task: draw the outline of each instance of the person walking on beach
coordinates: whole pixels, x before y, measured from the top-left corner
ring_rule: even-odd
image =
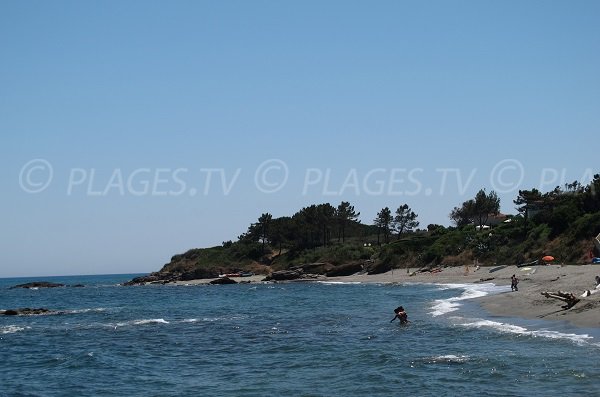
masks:
[[[407,314],[402,306],[397,307],[399,308],[394,309],[395,316],[394,317],[390,322],[393,322],[397,317],[400,321],[400,324],[407,324],[408,322],[408,318]]]
[[[513,274],[511,278],[511,290],[514,291],[518,291],[518,286],[517,286],[519,281],[515,274]]]

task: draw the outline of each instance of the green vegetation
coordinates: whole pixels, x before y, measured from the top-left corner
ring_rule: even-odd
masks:
[[[272,214],[264,213],[235,241],[224,242],[222,246],[195,250],[174,256],[161,272],[178,272],[201,276],[246,269],[259,273],[311,265],[313,269],[330,269],[341,265],[361,263],[366,271],[375,273],[397,268],[468,265],[476,261],[483,265],[524,263],[538,259],[545,255],[552,255],[560,262],[569,264],[588,263],[591,255],[599,256],[600,252],[594,252],[593,238],[600,232],[600,175],[595,175],[593,181],[586,187],[576,182],[543,194],[535,189],[520,191],[514,202],[519,213],[514,216],[499,216],[500,201],[495,192],[479,191],[475,197],[454,208],[449,216],[456,226],[448,227],[432,224],[425,230],[418,230],[417,214],[406,204],[401,204],[393,214],[388,206],[378,212],[373,225],[362,224],[358,219],[359,214],[349,202],[342,202],[336,207],[326,203],[304,207],[290,217],[273,218]]]

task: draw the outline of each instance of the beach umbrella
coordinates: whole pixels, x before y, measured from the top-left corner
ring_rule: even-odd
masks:
[[[554,260],[555,258],[553,256],[547,255],[542,258],[543,261],[549,262]]]

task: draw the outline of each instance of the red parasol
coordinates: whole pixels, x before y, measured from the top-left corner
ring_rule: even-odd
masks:
[[[554,260],[555,258],[552,256],[547,255],[542,258],[543,261],[549,262]]]

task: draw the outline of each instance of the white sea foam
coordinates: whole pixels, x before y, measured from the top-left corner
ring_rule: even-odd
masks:
[[[352,282],[334,281],[318,281],[316,282],[321,284],[328,285],[352,285],[363,284],[360,282]]]
[[[478,298],[493,293],[505,292],[508,288],[504,286],[499,286],[489,283],[482,284],[436,284],[441,290],[454,289],[464,289],[463,293],[459,296],[445,299],[441,299],[435,300],[430,314],[434,316],[440,316],[458,310],[462,304],[461,301]]]
[[[169,324],[169,322],[161,318],[157,319],[144,319],[134,320],[123,322],[108,324],[107,325],[111,327],[117,328],[118,327],[135,326],[139,325],[156,324]]]
[[[506,333],[508,333],[533,337],[540,337],[552,339],[563,339],[570,340],[578,344],[590,343],[594,338],[586,334],[582,334],[564,333],[556,331],[544,330],[529,330],[524,327],[511,324],[482,319],[470,320],[464,319],[468,322],[457,324],[469,328],[487,328],[492,329]]]
[[[487,328],[496,330],[501,332],[534,337],[541,337],[553,339],[567,339],[579,344],[587,343],[591,342],[594,338],[586,334],[577,334],[546,330],[530,330],[524,327],[512,324],[482,319],[466,319],[462,317],[450,317],[458,325],[470,328]],[[464,289],[463,293],[457,297],[435,300],[433,305],[431,314],[434,316],[441,316],[458,310],[461,305],[461,301],[478,298],[490,294],[494,294],[508,291],[508,286],[497,286],[491,283],[484,284],[439,284],[436,286],[442,290],[453,289]]]
[[[202,321],[207,322],[213,322],[222,320],[226,319],[223,317],[206,317],[202,318]]]
[[[246,315],[232,315],[232,316],[212,317],[205,317],[200,320],[195,320],[197,321],[210,322],[224,321],[239,320],[244,320],[248,318],[248,316]]]
[[[431,363],[463,363],[469,361],[470,357],[466,355],[459,355],[461,356],[453,355],[443,355],[439,356],[429,357],[425,360]]]
[[[133,321],[133,325],[137,325],[154,324],[154,323],[159,324],[169,324],[169,322],[161,318],[159,319],[153,319],[139,320],[135,320]]]
[[[79,314],[93,312],[104,312],[108,310],[105,308],[89,308],[87,309],[79,309],[69,310],[65,311],[65,313],[72,314]]]
[[[14,325],[10,325],[8,326],[0,327],[0,334],[11,334],[23,331],[27,329],[28,329],[32,328],[27,326],[26,327],[22,327]]]
[[[185,319],[181,322],[186,323],[194,323],[199,321],[199,320],[195,318],[190,318],[192,319]]]

